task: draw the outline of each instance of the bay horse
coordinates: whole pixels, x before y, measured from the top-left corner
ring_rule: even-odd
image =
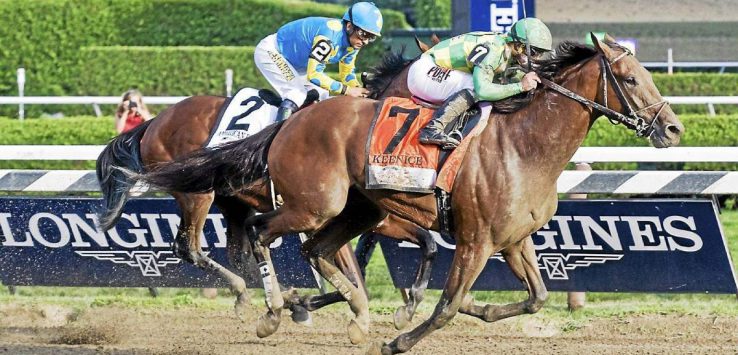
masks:
[[[472,139],[453,186],[452,210],[455,226],[456,250],[443,292],[430,318],[409,332],[400,335],[390,343],[375,343],[370,351],[389,354],[408,351],[424,337],[448,323],[459,311],[489,322],[539,310],[546,301],[548,293],[542,280],[530,235],[544,225],[554,214],[557,204],[556,181],[583,140],[602,109],[609,110],[608,118],[617,119],[660,149],[678,144],[684,128],[655,86],[649,73],[628,50],[608,39],[601,41],[592,35],[595,48],[567,42],[558,46],[554,57],[541,64],[541,72],[582,100],[574,100],[559,91],[543,88],[534,90],[526,107],[509,114],[493,114],[480,134]],[[370,99],[338,97],[306,108],[287,121],[269,127],[256,135],[212,151],[199,151],[187,158],[169,163],[139,177],[166,190],[248,194],[263,188],[268,172],[285,201],[280,209],[249,218],[245,225],[258,234],[256,245],[268,256],[265,246],[281,235],[300,232],[312,234],[302,248],[303,253],[323,276],[341,292],[355,314],[348,327],[350,339],[355,343],[365,340],[369,324],[367,296],[350,282],[335,265],[332,258],[336,250],[354,236],[373,227],[390,213],[425,229],[438,229],[435,199],[434,195],[365,189],[366,142],[372,120],[381,103]],[[511,269],[527,289],[529,296],[525,301],[506,305],[477,304],[468,293],[490,256],[497,252],[502,253]],[[270,292],[269,312],[260,318],[263,328],[279,322],[278,308],[284,301],[280,292]]]
[[[103,196],[103,205],[98,215],[99,229],[104,231],[113,227],[120,217],[124,206],[129,197],[128,192],[137,181],[119,171],[123,169],[140,173],[158,164],[180,158],[203,147],[218,118],[218,112],[228,98],[217,96],[193,96],[171,106],[151,120],[111,140],[97,160],[96,169]],[[192,193],[179,191],[170,191],[182,213],[182,217],[173,247],[178,257],[207,271],[216,272],[226,279],[232,292],[236,295],[235,312],[240,315],[248,300],[244,279],[214,261],[201,251],[200,236],[209,210],[213,203],[220,209],[227,221],[227,247],[230,264],[242,273],[249,267],[245,264],[251,251],[243,222],[256,211],[265,212],[273,208],[270,191],[265,189],[259,194],[246,196],[237,194]],[[407,70],[412,61],[404,59],[401,53],[387,53],[380,64],[371,68],[363,81],[373,98],[393,96],[410,97],[407,87]],[[293,311],[312,310],[342,300],[341,295],[329,294],[325,297],[307,298],[292,302]],[[343,271],[353,273],[352,281],[363,283],[351,250],[348,246],[339,251],[337,258]],[[423,52],[430,47],[416,38],[416,43]],[[306,322],[306,313],[296,317]],[[430,38],[435,44],[440,40],[434,35]],[[265,101],[275,101],[273,97],[265,97]]]

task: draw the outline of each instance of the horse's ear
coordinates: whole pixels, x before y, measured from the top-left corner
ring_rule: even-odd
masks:
[[[600,40],[594,33],[590,32],[590,34],[592,42],[599,53],[603,54],[606,58],[612,58],[612,54],[613,52],[611,48],[605,42],[601,41]]]
[[[434,45],[438,44],[441,40],[435,33],[433,33],[430,38],[431,39],[431,43]]]
[[[429,48],[430,50],[430,46],[423,42],[416,36],[414,36],[416,44],[422,53],[426,52]]]
[[[609,34],[605,34],[604,38],[605,42],[610,43],[617,43],[616,39]]]

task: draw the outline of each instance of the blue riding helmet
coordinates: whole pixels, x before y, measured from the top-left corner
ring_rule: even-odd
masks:
[[[344,14],[342,19],[349,22],[365,31],[380,37],[383,23],[382,15],[378,8],[372,2],[358,2],[350,7]]]

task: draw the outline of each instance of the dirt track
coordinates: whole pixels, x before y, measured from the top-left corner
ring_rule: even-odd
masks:
[[[314,326],[310,328],[294,324],[285,316],[280,330],[274,335],[265,339],[256,338],[253,324],[241,323],[227,310],[216,311],[187,307],[180,309],[157,310],[149,308],[136,309],[112,307],[93,307],[81,312],[58,306],[22,306],[11,303],[0,305],[0,353],[58,354],[63,353],[87,354],[91,353],[246,354],[363,354],[367,346],[351,346],[345,331],[349,316],[339,306],[314,314]],[[581,354],[586,353],[609,354],[632,353],[667,354],[679,353],[706,354],[738,353],[738,318],[662,315],[646,315],[582,321],[562,320],[552,321],[539,314],[488,324],[465,316],[457,317],[452,325],[435,333],[420,343],[411,353],[420,354],[518,354]],[[399,333],[391,326],[391,315],[372,315],[372,340],[390,340]],[[256,319],[256,312],[252,309],[246,319]]]

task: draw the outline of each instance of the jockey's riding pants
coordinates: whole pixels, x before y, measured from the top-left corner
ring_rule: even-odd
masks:
[[[329,95],[328,91],[309,82],[306,77],[306,73],[297,71],[279,52],[275,33],[261,40],[255,49],[254,58],[256,66],[271,85],[283,99],[288,99],[299,106],[303,105],[308,91],[315,88],[318,92],[320,101],[326,99]]]
[[[407,83],[410,91],[413,95],[421,99],[434,104],[439,104],[443,102],[451,95],[464,89],[474,89],[473,78],[471,74],[461,71],[437,66],[430,55],[422,55],[419,59],[412,64],[409,70]]]

